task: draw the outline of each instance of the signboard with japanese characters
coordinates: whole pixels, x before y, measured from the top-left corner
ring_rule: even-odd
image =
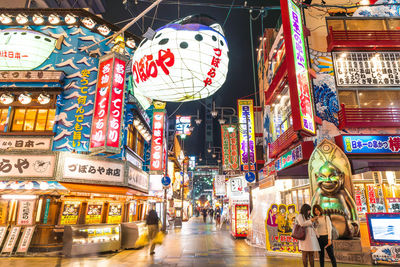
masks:
[[[176,118],[176,125],[175,127],[177,136],[178,135],[190,135],[191,133],[190,129],[191,125],[191,116],[183,116],[177,115]]]
[[[152,135],[151,145],[150,166],[150,171],[154,174],[162,174],[164,167],[164,144],[165,140],[164,136],[165,118],[165,110],[156,110],[153,112]]]
[[[343,135],[335,137],[336,143],[342,148],[345,153],[350,154],[376,154],[378,153],[383,154],[389,154],[400,153],[400,135],[378,135],[374,136],[364,135]]]
[[[17,221],[17,225],[32,225],[34,220],[33,221],[35,206],[35,200],[19,200],[18,212]]]
[[[10,255],[13,251],[19,235],[21,228],[20,226],[12,226],[9,232],[1,253],[10,253]]]
[[[110,54],[100,59],[95,101],[90,143],[90,152],[103,153],[119,153],[121,138],[120,136],[124,99],[125,76],[126,60],[116,54]]]
[[[78,220],[79,211],[80,211],[81,202],[79,201],[64,201],[62,207],[62,211],[59,225],[64,225],[77,224]]]
[[[396,51],[382,52],[346,52],[332,52],[335,71],[334,72],[337,87],[397,87],[400,85],[400,52]]]
[[[242,171],[248,171],[248,162],[250,161],[251,170],[255,170],[256,157],[255,150],[255,134],[254,121],[253,100],[249,99],[244,100],[238,100],[238,113],[240,128],[239,134],[240,144],[239,143],[240,149],[240,164]]]
[[[137,167],[140,169],[142,169],[143,165],[143,160],[138,156],[128,150],[126,150],[126,154],[125,155],[127,162],[128,162]]]
[[[3,244],[3,241],[6,235],[7,231],[8,225],[6,226],[0,226],[0,245]]]
[[[354,198],[356,206],[357,212],[359,214],[364,214],[368,212],[366,196],[365,195],[365,189],[363,184],[357,184],[359,185],[354,185]]]
[[[302,146],[300,145],[298,145],[298,146],[291,150],[286,153],[280,157],[275,161],[275,170],[278,171],[288,167],[302,160],[303,158]]]
[[[101,202],[89,202],[87,206],[87,209],[85,219],[85,223],[88,224],[96,224],[101,223],[102,219],[102,215],[103,203]]]
[[[108,224],[112,224],[121,223],[122,217],[122,204],[120,203],[110,203],[109,206],[107,217],[107,222]]]
[[[19,70],[16,70],[12,71],[0,71],[0,82],[57,82],[61,81],[64,77],[65,74],[61,71],[53,71],[31,70],[25,71]],[[1,56],[1,51],[0,54]]]
[[[237,126],[233,124],[229,124],[231,125],[221,125],[222,147],[222,152],[223,159],[222,157],[223,166],[222,164],[224,170],[239,170],[239,162],[238,139],[238,135]]]
[[[301,130],[310,134],[314,135],[316,130],[315,125],[313,105],[313,101],[311,97],[311,89],[308,71],[308,67],[303,30],[303,23],[300,9],[295,1],[291,0],[280,0],[283,30],[285,38],[286,58],[288,69],[288,80],[290,91],[290,97],[293,125],[293,129],[297,131]]]
[[[20,239],[16,253],[27,253],[28,251],[29,246],[31,242],[32,237],[36,226],[29,226],[24,228],[22,235]]]
[[[76,181],[81,181],[87,183],[117,183],[124,184],[124,164],[117,161],[107,160],[98,160],[82,156],[65,156],[63,162],[62,179],[67,181],[71,180]]]
[[[51,148],[52,142],[51,138],[29,137],[24,136],[24,138],[10,137],[6,136],[2,136],[0,139],[0,150],[9,150],[7,151],[16,150],[50,150]]]
[[[127,164],[128,173],[127,176],[127,180],[128,186],[130,186],[141,191],[148,192],[149,188],[149,174],[138,168],[134,166]]]
[[[55,175],[56,155],[54,154],[47,155],[39,154],[11,154],[9,153],[0,155],[0,177],[5,179],[18,178],[53,178]]]
[[[226,194],[225,176],[226,175],[216,175],[214,181],[214,185],[215,195],[218,196],[225,196]]]

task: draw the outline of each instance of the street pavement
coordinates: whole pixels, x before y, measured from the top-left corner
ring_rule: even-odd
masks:
[[[300,257],[291,256],[267,256],[264,249],[249,246],[243,239],[233,239],[230,234],[228,228],[222,230],[216,229],[215,224],[209,222],[205,225],[200,217],[195,217],[188,222],[184,222],[182,228],[172,229],[165,238],[163,245],[157,246],[154,255],[150,255],[148,247],[136,250],[124,250],[118,253],[111,253],[72,258],[54,257],[14,257],[0,258],[0,266],[35,267],[87,267],[97,266],[106,267],[133,266],[131,267],[152,266],[252,266],[272,266],[276,267],[293,266],[302,266]],[[338,264],[339,267],[345,267],[356,266],[360,267],[366,265],[360,265]],[[319,263],[315,262],[315,266],[319,266]],[[325,266],[331,266],[329,262]]]

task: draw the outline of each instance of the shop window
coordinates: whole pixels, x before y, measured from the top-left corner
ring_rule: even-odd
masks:
[[[270,130],[272,137],[272,141],[274,141],[283,133],[290,127],[292,126],[291,108],[290,98],[288,88],[287,86],[282,93],[277,97],[275,101],[272,105],[271,112],[271,117]]]
[[[52,131],[54,123],[55,115],[55,109],[46,109],[24,108],[15,108],[14,113],[11,129],[12,132],[35,132]]]
[[[400,20],[398,19],[388,19],[387,22],[388,26],[388,30],[396,30],[396,31],[400,29]]]
[[[8,111],[8,109],[0,109],[0,131],[3,132],[4,132],[6,126]]]
[[[138,132],[137,145],[137,150],[136,152],[142,159],[144,155],[144,139]]]
[[[362,90],[339,90],[339,98],[340,104],[344,104],[346,107],[351,108],[400,108],[400,91],[396,90]]]
[[[345,107],[350,108],[357,108],[359,107],[357,99],[357,92],[353,90],[340,90],[338,94],[340,103],[345,105]]]
[[[295,204],[298,208],[299,211],[300,209],[301,206],[298,205],[297,200],[298,200],[297,195],[297,191],[292,191],[292,196],[293,204]]]
[[[334,19],[334,20],[329,19],[328,21],[327,19],[327,25],[329,30],[331,26],[334,31],[344,31],[345,29],[344,20],[338,20]]]
[[[351,20],[346,20],[346,24],[348,32],[349,31],[382,31],[386,30],[386,25],[385,20],[381,19],[377,20],[371,19],[359,19],[353,20],[349,19]]]
[[[128,147],[138,155],[142,158],[143,158],[144,154],[144,142],[145,142],[143,137],[137,130],[134,126],[135,125],[130,125],[128,126],[127,135],[127,147]]]

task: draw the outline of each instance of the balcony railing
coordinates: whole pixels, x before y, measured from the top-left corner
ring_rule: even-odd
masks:
[[[342,103],[341,109],[338,113],[339,121],[339,129],[350,128],[367,128],[376,127],[380,128],[387,127],[400,127],[400,108],[347,108]]]
[[[336,48],[361,47],[380,47],[385,48],[389,47],[393,48],[396,47],[400,47],[400,31],[387,30],[385,31],[343,31],[333,30],[331,26],[327,37],[328,47],[328,51],[331,51]]]
[[[293,126],[290,127],[272,143],[269,144],[269,158],[274,158],[281,152],[285,149],[287,148],[297,140],[298,140],[298,136],[296,132],[293,130]]]

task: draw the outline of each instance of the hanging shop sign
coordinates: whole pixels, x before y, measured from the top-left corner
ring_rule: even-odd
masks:
[[[151,145],[150,166],[150,172],[157,174],[162,174],[165,166],[164,157],[165,157],[164,152],[164,146],[165,140],[164,136],[165,118],[165,110],[156,110],[153,112],[152,135]]]
[[[238,100],[238,113],[240,129],[239,133],[240,145],[239,143],[240,149],[240,164],[242,171],[248,171],[248,162],[250,161],[251,170],[255,170],[256,157],[255,152],[255,134],[254,121],[253,100],[246,99],[248,100]]]
[[[101,223],[102,219],[102,215],[103,203],[101,202],[89,202],[87,206],[87,209],[85,219],[85,223],[88,224],[96,224]]]
[[[120,203],[110,203],[108,212],[107,221],[108,224],[116,224],[121,223],[122,213],[122,204]]]
[[[113,53],[100,59],[98,77],[96,89],[96,94],[92,124],[90,144],[90,152],[99,153],[112,153],[116,154],[120,152],[121,133],[121,125],[124,101],[125,76],[126,70],[126,59],[119,55]]]
[[[126,151],[126,161],[139,168],[140,169],[144,168],[143,167],[143,160],[133,153],[128,150],[124,150]]]
[[[334,72],[337,87],[395,87],[400,85],[400,52],[393,51],[387,52],[347,52],[332,52],[335,71]]]
[[[198,15],[192,15],[177,21],[175,21],[156,30],[155,37],[151,39],[146,38],[140,43],[133,56],[132,72],[135,91],[135,95],[139,94],[154,100],[178,102],[189,101],[208,97],[213,94],[222,86],[226,79],[229,61],[228,52],[229,51],[222,27],[216,22],[209,17],[204,18]]]
[[[195,169],[196,165],[196,157],[194,156],[189,156],[189,170],[192,171]]]
[[[124,184],[124,164],[122,163],[109,160],[99,160],[93,159],[77,156],[65,156],[64,161],[62,173],[62,179],[66,181],[72,180],[73,181],[81,181],[87,183],[93,183],[95,184],[99,182],[112,183],[117,183]]]
[[[176,118],[176,125],[175,127],[177,136],[178,135],[191,135],[190,126],[191,128],[191,116],[183,116],[177,115]]]
[[[233,124],[227,125],[221,125],[222,148],[222,154],[223,168],[225,171],[232,170],[232,171],[239,170],[239,162],[238,135],[238,131],[237,126]]]
[[[22,138],[14,137],[2,136],[0,142],[0,150],[9,150],[7,151],[16,150],[50,150],[51,148],[52,142],[51,138],[26,137]]]
[[[0,70],[31,70],[40,66],[44,61],[48,59],[51,54],[56,47],[57,39],[43,33],[31,30],[19,28],[5,29],[0,31],[0,36],[9,36],[6,41],[0,43]]]
[[[10,253],[10,255],[13,251],[18,238],[21,230],[21,226],[12,226],[9,232],[1,253]]]
[[[28,251],[29,246],[31,242],[36,225],[33,226],[29,226],[24,228],[23,232],[21,237],[17,248],[16,253],[27,253]]]
[[[12,83],[19,82],[54,82],[56,83],[62,81],[64,77],[64,72],[62,71],[50,71],[34,70],[26,71],[17,70],[13,71],[0,71],[0,82]],[[0,54],[1,56],[1,52],[0,50]]]
[[[4,154],[0,156],[0,177],[5,179],[16,178],[53,178],[55,173],[56,156],[54,154],[48,155],[39,154],[35,155],[29,154]]]
[[[218,196],[225,196],[226,194],[225,179],[225,175],[216,175],[214,181],[214,185],[215,195]]]
[[[60,225],[64,225],[77,224],[78,220],[79,211],[80,211],[81,202],[79,201],[64,201],[62,207],[61,211],[62,210],[60,222]]]
[[[301,130],[313,135],[315,134],[315,125],[313,105],[313,101],[311,95],[311,89],[308,71],[308,67],[303,30],[303,23],[300,9],[293,0],[280,0],[280,4],[281,8],[283,29],[285,38],[286,56],[288,71],[288,81],[290,90],[293,125],[293,129],[296,131]]]
[[[34,214],[35,204],[36,200],[20,200],[19,203],[18,208],[17,225],[31,225],[33,224],[33,220]]]
[[[298,241],[291,236],[297,214],[296,205],[294,204],[287,205],[283,204],[272,204],[269,209],[266,218],[265,222],[266,230],[266,249],[269,251],[287,252],[294,253],[299,253]]]
[[[303,160],[305,160],[309,158],[314,148],[313,142],[311,141],[305,141],[307,142],[303,142],[299,145],[281,156],[276,160],[275,161],[275,171],[279,171],[291,166]]]
[[[400,153],[400,135],[377,135],[373,136],[363,135],[341,135],[334,138],[339,147],[341,147],[344,152],[348,154],[376,154],[378,153],[383,154],[387,154]]]
[[[149,188],[149,174],[140,169],[136,168],[138,167],[130,166],[128,163],[127,168],[128,169],[127,180],[128,186],[130,186],[136,189],[141,191],[148,192]]]

